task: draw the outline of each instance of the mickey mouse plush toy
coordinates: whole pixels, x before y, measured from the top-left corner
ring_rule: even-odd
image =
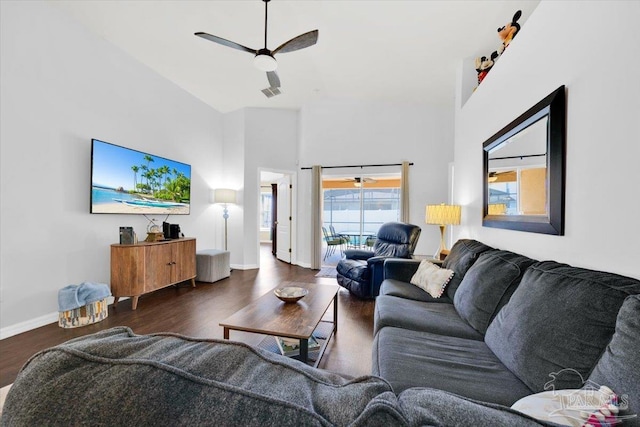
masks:
[[[493,51],[490,58],[484,57],[486,56],[479,57],[475,59],[475,68],[477,72],[477,77],[478,83],[479,85],[486,76],[491,68],[493,67],[495,59],[497,59],[498,55],[497,51]]]
[[[521,28],[517,22],[520,18],[522,14],[521,10],[518,10],[514,15],[510,23],[502,27],[498,28],[497,32],[502,42],[501,46],[491,54],[489,59],[485,56],[477,57],[475,61],[475,67],[478,77],[478,84],[480,84],[493,66],[495,62],[504,51]]]
[[[517,22],[523,13],[519,9],[514,15],[510,23],[504,26],[497,29],[498,34],[503,43],[497,52],[500,56],[504,50],[519,31],[521,27]]]

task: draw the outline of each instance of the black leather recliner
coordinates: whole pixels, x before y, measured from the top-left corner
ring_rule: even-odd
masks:
[[[415,225],[397,222],[390,222],[382,225],[377,234],[377,238],[372,251],[364,250],[344,250],[345,258],[339,261],[337,268],[337,280],[339,285],[347,289],[353,294],[361,298],[373,298],[377,296],[383,279],[383,266],[384,260],[391,257],[396,258],[411,258],[421,232],[421,228]]]

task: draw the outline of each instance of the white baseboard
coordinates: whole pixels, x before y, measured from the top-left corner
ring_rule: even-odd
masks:
[[[57,322],[59,317],[58,311],[53,313],[47,314],[34,319],[32,319],[13,325],[6,327],[0,329],[0,339],[4,339],[34,329],[53,323]]]
[[[231,269],[242,270],[259,269],[259,265],[251,264],[247,265],[235,264],[230,264],[230,267]]]
[[[9,326],[0,328],[0,340],[47,325],[53,323],[57,323],[59,318],[59,312],[55,312]],[[109,297],[107,301],[108,305],[113,305],[114,297]],[[119,302],[130,298],[128,297],[121,297]]]
[[[297,265],[304,268],[311,269],[311,264],[309,263],[305,263],[299,262],[295,264]]]

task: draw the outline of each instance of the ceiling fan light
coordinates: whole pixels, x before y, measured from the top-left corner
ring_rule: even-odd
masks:
[[[277,62],[273,56],[265,54],[257,54],[254,59],[254,65],[259,69],[266,72],[276,70],[277,66]]]

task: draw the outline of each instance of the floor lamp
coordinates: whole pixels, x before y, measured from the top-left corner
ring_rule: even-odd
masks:
[[[442,204],[438,205],[427,205],[426,210],[426,223],[438,225],[440,226],[441,238],[440,247],[433,258],[442,259],[444,255],[448,254],[448,250],[446,249],[445,238],[445,233],[446,225],[456,225],[460,224],[461,214],[461,206],[457,205],[449,205]]]
[[[236,204],[236,191],[232,189],[215,189],[212,193],[212,197],[213,203],[218,204],[222,204],[224,209],[223,211],[224,225],[224,250],[227,251],[227,221],[229,217],[228,210],[228,204]]]

